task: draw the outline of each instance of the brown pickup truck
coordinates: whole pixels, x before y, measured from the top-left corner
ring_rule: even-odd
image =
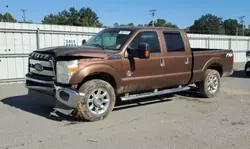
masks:
[[[39,97],[41,93],[55,97],[54,114],[58,112],[65,115],[70,115],[77,116],[89,121],[99,120],[105,118],[113,109],[116,101],[122,101],[178,92],[190,90],[190,84],[194,84],[198,87],[200,94],[207,98],[212,98],[219,92],[220,86],[220,78],[231,75],[233,71],[233,54],[232,50],[206,49],[190,48],[189,40],[186,34],[183,30],[167,28],[151,27],[117,27],[115,28],[106,28],[95,35],[87,41],[83,39],[83,46],[69,47],[64,46],[39,49],[31,53],[29,57],[29,71],[26,75],[26,86],[29,90],[29,94],[34,93]]]

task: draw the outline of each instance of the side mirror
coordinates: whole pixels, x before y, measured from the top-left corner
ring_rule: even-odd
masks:
[[[86,42],[85,38],[83,41],[82,39],[82,44],[83,46]]]
[[[128,49],[128,53],[130,57],[136,57],[142,59],[148,59],[150,57],[150,53],[148,44],[146,43],[141,43],[139,44],[137,49]]]

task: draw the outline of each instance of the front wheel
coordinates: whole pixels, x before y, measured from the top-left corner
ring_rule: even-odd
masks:
[[[78,104],[74,112],[74,115],[79,118],[79,117],[84,119],[88,121],[95,121],[100,120],[106,118],[113,109],[114,108],[116,96],[113,88],[108,82],[101,80],[97,79],[93,79],[93,80],[88,81],[81,86],[79,90],[79,93],[85,93],[84,99],[79,103]]]
[[[197,84],[201,95],[206,98],[211,98],[215,97],[218,93],[220,89],[221,84],[220,83],[220,73],[219,75],[218,71],[209,69],[207,70],[206,70],[203,80]]]
[[[245,66],[244,73],[245,71],[246,76],[250,76],[250,61],[248,61],[245,65]]]

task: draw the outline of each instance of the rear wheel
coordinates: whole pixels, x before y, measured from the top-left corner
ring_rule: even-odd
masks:
[[[78,104],[74,112],[73,113],[76,117],[84,119],[88,121],[95,121],[100,120],[106,118],[113,109],[115,102],[116,97],[115,94],[113,87],[107,82],[102,80],[97,79],[93,79],[93,80],[88,81],[81,86],[79,90],[80,93],[85,93],[84,99],[79,103]]]
[[[244,69],[246,76],[250,76],[250,61],[248,61],[245,65],[245,69]]]
[[[219,75],[218,71],[209,69],[207,70],[206,70],[203,80],[201,82],[197,83],[197,85],[201,95],[206,98],[211,98],[215,97],[218,93],[220,89],[221,84],[220,83],[220,73]]]

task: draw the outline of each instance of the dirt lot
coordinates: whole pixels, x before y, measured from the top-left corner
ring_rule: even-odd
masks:
[[[227,149],[231,148],[240,149],[250,149],[250,95],[250,78],[244,78],[242,72],[238,71],[231,77],[222,79],[222,88],[218,97],[212,100],[206,100],[195,97],[191,97],[179,95],[174,95],[171,97],[160,97],[156,99],[149,99],[145,102],[140,101],[136,101],[119,106],[110,114],[108,118],[102,121],[91,123],[84,122],[79,123],[65,119],[61,120],[48,118],[51,108],[41,102],[40,100],[27,98],[25,95],[27,91],[22,84],[0,85],[0,149],[60,149],[74,149],[79,148],[90,149],[94,148],[135,149],[146,148],[155,149],[159,148],[170,149],[203,149],[207,148],[222,149]]]

